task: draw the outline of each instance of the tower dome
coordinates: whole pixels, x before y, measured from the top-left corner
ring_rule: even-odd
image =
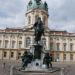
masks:
[[[27,11],[39,8],[40,9],[44,9],[42,10],[48,11],[48,6],[46,2],[43,3],[41,0],[30,0],[27,7]]]

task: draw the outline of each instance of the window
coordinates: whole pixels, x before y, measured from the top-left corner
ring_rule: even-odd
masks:
[[[71,52],[73,49],[73,45],[74,44],[70,43],[70,48]]]
[[[19,48],[22,48],[22,41],[19,41]]]
[[[71,41],[72,41],[71,37],[70,40]]]
[[[73,60],[73,54],[70,54],[70,60]]]
[[[46,17],[44,15],[43,22],[45,26],[46,23]]]
[[[61,50],[60,49],[60,43],[57,43],[57,51]]]
[[[1,49],[1,45],[2,41],[0,39],[0,47]]]
[[[32,17],[28,16],[28,24],[32,23],[31,22],[31,18]]]
[[[12,48],[15,48],[15,43],[17,42],[13,41],[12,42]]]
[[[64,60],[66,60],[66,54],[64,54],[63,57]]]
[[[8,48],[8,40],[5,40],[5,48]]]
[[[3,57],[7,57],[7,52],[4,52]]]
[[[66,41],[66,38],[62,38],[63,41]]]
[[[21,57],[21,53],[19,51],[18,55],[18,59],[22,58]]]
[[[63,48],[65,52],[66,50],[66,43],[63,43]]]
[[[54,38],[50,37],[50,41],[53,41],[53,39]]]
[[[56,39],[59,40],[59,38]]]
[[[30,37],[27,37],[26,40],[26,47],[29,47],[31,42],[31,41]]]
[[[22,39],[22,36],[19,36],[20,39]]]
[[[59,54],[57,52],[57,62],[59,59]]]
[[[46,39],[44,38],[42,38],[42,43],[45,47],[46,45]]]
[[[57,37],[53,39],[55,39],[55,40],[59,41],[59,37]]]
[[[53,50],[53,43],[50,43],[50,50]]]
[[[11,52],[11,58],[15,57],[14,56],[14,52]]]
[[[35,22],[36,22],[39,16],[37,14],[35,17]]]

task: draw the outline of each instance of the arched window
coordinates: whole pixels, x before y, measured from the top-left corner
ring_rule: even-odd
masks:
[[[8,48],[9,44],[8,46],[9,42],[8,40],[5,40],[5,48]]]
[[[73,51],[73,43],[70,43],[70,51]]]
[[[29,47],[31,42],[31,41],[30,37],[27,37],[26,40],[26,47]]]
[[[28,24],[32,23],[31,22],[31,16],[28,16]]]

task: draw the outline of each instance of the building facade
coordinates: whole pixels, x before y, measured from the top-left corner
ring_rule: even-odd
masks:
[[[34,42],[34,32],[33,28],[32,30],[28,28],[34,27],[33,26],[38,16],[41,17],[42,22],[43,21],[45,29],[45,36],[42,36],[42,40],[41,42],[44,46],[44,50],[48,50],[49,52],[50,48],[49,49],[50,45],[49,47],[50,41],[49,43],[50,39],[50,36],[49,38],[50,34],[49,35],[50,31],[48,28],[48,10],[46,2],[44,3],[41,1],[34,0],[30,0],[27,7],[27,11],[25,15],[26,15],[27,20],[26,21],[27,24],[26,27],[22,28],[7,28],[3,30],[1,28],[0,33],[0,59],[5,60],[3,59],[8,60],[16,60],[21,59],[19,58],[23,55],[24,51],[28,50],[32,47],[31,46]]]
[[[50,31],[50,47],[51,53],[53,57],[53,60],[56,61],[75,61],[75,33],[69,33],[65,31],[52,31],[54,30]]]
[[[48,28],[48,16],[49,18],[48,11],[48,6],[46,2],[43,3],[41,0],[30,0],[27,6],[27,11],[25,15],[26,19],[27,19],[26,22],[26,26],[23,28],[12,28],[0,29],[0,59],[5,60],[16,60],[21,59],[19,58],[23,55],[24,51],[28,50],[32,47],[31,46],[34,42],[34,32],[33,28],[31,31],[29,28],[33,27],[34,23],[35,23],[38,16],[41,17],[42,20],[44,25],[45,31],[45,36],[42,36],[42,41],[41,41],[44,46],[44,50],[49,51],[50,49],[50,55],[52,55],[53,59],[53,61],[75,61],[75,35],[74,33],[69,33],[65,31],[58,31],[52,30]],[[28,29],[30,30],[27,30]]]

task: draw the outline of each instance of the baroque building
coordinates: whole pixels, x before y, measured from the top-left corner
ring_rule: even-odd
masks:
[[[74,33],[69,33],[66,31],[61,31],[57,30],[59,31],[49,29],[48,26],[48,16],[49,18],[48,10],[48,6],[46,2],[43,3],[41,0],[30,0],[27,6],[27,11],[25,15],[26,19],[27,19],[26,22],[26,26],[23,28],[12,28],[0,29],[0,59],[3,60],[16,60],[20,59],[24,52],[25,51],[30,49],[32,44],[34,43],[34,32],[33,28],[31,31],[30,29],[28,30],[26,29],[33,27],[34,23],[35,23],[38,16],[41,17],[42,20],[44,25],[45,31],[45,36],[42,36],[42,41],[41,41],[44,46],[44,50],[46,51],[50,51],[50,55],[53,57],[53,61],[75,61],[75,35]]]
[[[29,28],[33,27],[34,24],[38,16],[41,17],[42,22],[43,21],[45,29],[45,36],[42,36],[42,41],[41,41],[44,46],[44,48],[47,52],[47,49],[49,52],[50,48],[48,47],[50,47],[49,43],[50,44],[49,40],[50,42],[50,36],[49,38],[50,34],[49,35],[50,31],[48,28],[48,7],[46,2],[43,3],[41,0],[30,0],[27,6],[27,11],[25,15],[26,15],[26,20],[27,18],[26,22],[27,20],[26,24],[27,23],[26,27],[22,28],[7,28],[3,30],[0,30],[0,59],[4,60],[2,59],[11,60],[16,60],[21,59],[19,58],[23,55],[24,51],[28,50],[32,47],[31,46],[34,42],[34,32],[33,28],[31,31]],[[28,29],[30,30],[27,30]]]

